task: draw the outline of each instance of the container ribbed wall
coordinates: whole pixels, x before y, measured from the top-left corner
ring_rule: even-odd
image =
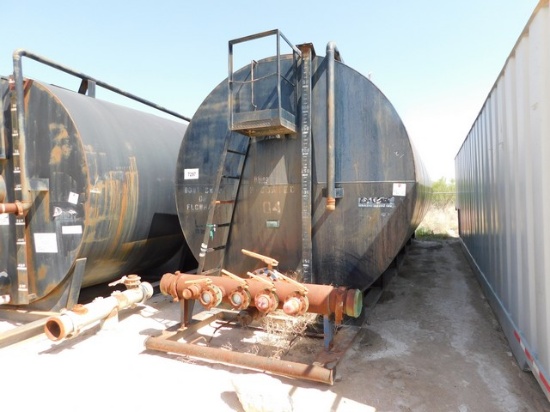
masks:
[[[459,214],[460,236],[507,336],[514,353],[523,368],[530,368],[550,400],[550,158],[550,13],[548,0],[539,3],[512,51],[488,96],[486,101],[456,157],[457,207]]]

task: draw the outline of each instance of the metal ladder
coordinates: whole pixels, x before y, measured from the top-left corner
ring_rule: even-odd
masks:
[[[205,275],[219,273],[223,266],[229,237],[242,176],[250,144],[250,139],[246,137],[246,144],[244,149],[236,149],[231,146],[232,141],[236,136],[229,132],[226,136],[213,190],[212,199],[208,214],[203,240],[200,251],[197,273]],[[220,199],[220,189],[223,187],[227,193],[228,198]],[[221,207],[225,211],[221,212],[226,219],[218,221],[220,212],[216,213]],[[218,253],[218,259],[208,257],[214,252]]]
[[[307,79],[301,86],[303,103],[302,111],[301,132],[303,141],[302,150],[302,167],[307,169],[306,177],[302,173],[303,219],[303,270],[306,278],[311,279],[312,248],[311,243],[311,120],[309,116],[311,95],[311,51],[309,46],[305,46],[303,51],[291,44],[279,30],[269,31],[229,41],[228,111],[229,119],[229,130],[226,136],[214,184],[211,204],[208,213],[204,235],[200,250],[197,274],[219,274],[223,266],[234,216],[238,193],[251,139],[266,136],[294,134],[297,132],[296,117],[290,107],[282,107],[282,82],[296,89],[296,85],[282,75],[280,45],[281,39],[287,43],[292,52],[294,70],[297,70],[297,62],[304,52],[308,56],[303,66],[304,73]],[[277,93],[275,108],[258,108],[254,103],[254,91],[258,84],[265,81],[271,81],[271,76],[255,77],[255,61],[250,65],[250,79],[235,80],[233,68],[233,49],[234,45],[269,36],[276,36],[276,65],[274,89]],[[233,150],[231,145],[238,137],[246,136],[246,144],[244,149]],[[245,89],[249,94],[251,101],[243,101],[237,95]],[[226,199],[220,199],[220,190],[224,188]],[[234,161],[234,156],[240,157],[238,162]],[[219,212],[222,207],[226,212]]]
[[[11,113],[12,135],[12,165],[13,169],[14,201],[20,203],[24,201],[23,187],[25,183],[21,171],[24,166],[24,159],[20,159],[24,153],[20,152],[20,146],[24,146],[24,133],[21,133],[21,128],[24,128],[24,122],[20,121],[23,116],[19,116],[19,112],[24,105],[24,100],[25,86],[29,84],[21,78],[21,83],[17,85],[14,78],[10,79],[11,99],[10,109]],[[16,264],[17,282],[17,296],[14,303],[21,304],[28,304],[34,296],[31,296],[30,290],[28,269],[29,265],[29,260],[27,244],[28,242],[28,234],[26,228],[26,219],[22,210],[15,215]]]

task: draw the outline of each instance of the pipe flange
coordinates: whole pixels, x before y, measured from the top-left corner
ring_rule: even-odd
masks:
[[[254,304],[257,309],[264,314],[270,313],[277,309],[279,303],[279,299],[276,293],[269,289],[265,289],[254,297]]]
[[[303,294],[299,292],[295,292],[286,297],[283,307],[283,311],[288,315],[293,316],[297,316],[302,315],[306,313],[309,307],[309,301],[307,297]]]
[[[140,287],[141,282],[141,278],[139,275],[131,274],[127,276],[126,277],[123,282],[127,289],[136,288]]]
[[[210,309],[217,306],[221,303],[223,298],[223,294],[222,290],[217,286],[212,284],[203,288],[200,295],[199,300],[202,305],[207,309]]]
[[[250,292],[244,288],[239,286],[238,288],[231,292],[229,296],[229,300],[232,307],[236,310],[243,310],[248,308],[252,300]]]
[[[350,317],[357,318],[361,315],[363,307],[363,295],[361,291],[357,289],[351,289],[347,291],[345,301],[345,314]]]

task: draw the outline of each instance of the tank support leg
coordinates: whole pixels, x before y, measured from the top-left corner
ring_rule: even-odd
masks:
[[[324,340],[324,347],[325,351],[329,351],[331,350],[333,346],[334,334],[333,335],[334,327],[334,323],[330,318],[330,316],[324,314],[323,318]]]
[[[79,299],[82,282],[84,275],[84,270],[86,265],[87,259],[85,258],[81,258],[76,260],[75,265],[71,275],[71,279],[67,299],[67,303],[64,308],[72,308],[77,304]]]
[[[182,299],[184,300],[180,300],[180,318],[182,327],[185,327],[189,326],[192,320],[195,300],[189,299]]]

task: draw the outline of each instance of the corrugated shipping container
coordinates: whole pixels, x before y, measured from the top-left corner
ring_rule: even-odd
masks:
[[[522,368],[531,370],[550,401],[550,13],[548,0],[541,0],[537,6],[507,60],[478,116],[455,159],[457,190],[457,205],[460,235],[467,252],[508,339],[513,352]]]

